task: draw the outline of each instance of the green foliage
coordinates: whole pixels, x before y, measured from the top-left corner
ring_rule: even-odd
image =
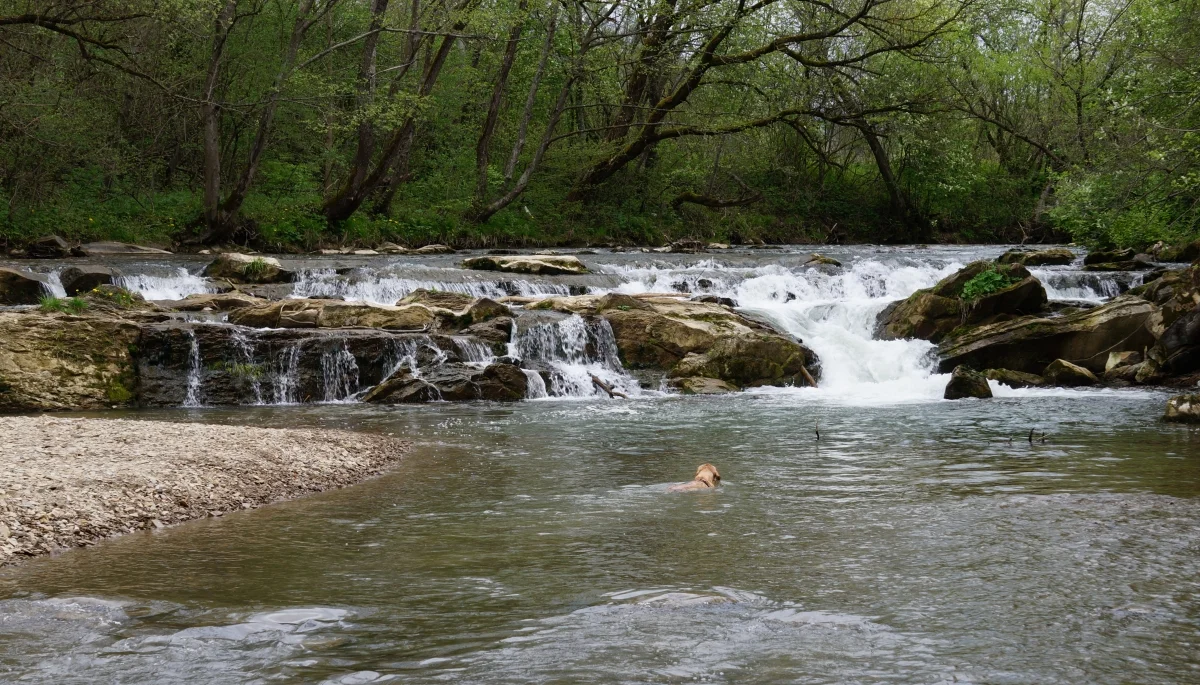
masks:
[[[965,301],[971,302],[1004,289],[1014,284],[1017,280],[1001,272],[993,266],[979,273],[964,284],[960,293],[960,298]]]
[[[79,297],[73,297],[65,301],[65,309],[74,314],[80,314],[86,310],[89,305],[87,301]]]
[[[242,270],[245,276],[253,279],[263,277],[271,267],[263,258],[255,258],[245,265]]]
[[[39,298],[39,310],[46,313],[62,312],[66,311],[66,303],[60,298],[50,295],[45,295]]]
[[[259,364],[223,361],[213,365],[212,369],[216,371],[222,371],[238,378],[249,380],[260,380],[265,374],[265,369]]]

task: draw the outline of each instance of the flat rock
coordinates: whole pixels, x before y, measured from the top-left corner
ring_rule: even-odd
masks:
[[[1068,248],[1053,248],[1042,250],[1029,250],[1015,249],[1007,251],[998,257],[996,261],[1002,264],[1021,264],[1025,266],[1068,265],[1074,261],[1075,257],[1074,253]]]
[[[41,237],[30,242],[26,247],[25,252],[28,257],[35,258],[61,259],[70,256],[71,252],[69,244],[62,237],[55,235],[50,235]]]
[[[590,273],[588,269],[577,257],[568,255],[516,255],[512,256],[496,255],[487,255],[463,260],[462,267],[468,269],[539,275],[577,275]]]
[[[696,376],[670,379],[669,386],[686,395],[701,395],[724,394],[738,391],[738,388],[724,381],[718,379]]]
[[[989,369],[983,372],[986,378],[1008,386],[1012,388],[1017,388],[1038,387],[1044,385],[1044,379],[1039,375],[1006,369]]]
[[[411,251],[412,254],[423,255],[451,254],[455,252],[453,248],[446,245],[438,244],[430,244]]]
[[[86,243],[78,247],[77,251],[83,256],[128,255],[154,255],[171,254],[171,252],[161,249],[120,242],[103,241]]]

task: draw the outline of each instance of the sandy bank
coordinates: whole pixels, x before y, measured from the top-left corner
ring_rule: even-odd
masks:
[[[409,444],[392,438],[330,430],[278,429],[128,420],[29,417],[0,417],[0,566],[63,548],[88,545],[110,536],[258,506],[355,483],[380,472],[403,456]]]

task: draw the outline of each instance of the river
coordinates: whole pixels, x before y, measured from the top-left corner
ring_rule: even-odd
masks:
[[[546,398],[508,405],[480,403],[381,407],[352,402],[107,412],[98,415],[278,426],[319,426],[383,432],[413,440],[415,448],[398,469],[369,483],[284,504],[117,539],[0,572],[0,679],[22,682],[564,683],[569,682],[940,683],[1184,683],[1200,679],[1200,529],[1200,432],[1158,422],[1167,393],[1155,390],[996,389],[995,400],[944,402],[928,343],[871,340],[875,312],[974,259],[998,255],[1002,248],[855,248],[829,248],[844,269],[809,269],[800,250],[703,255],[604,254],[584,257],[600,275],[502,284],[493,276],[451,271],[452,258],[368,258],[338,263],[307,262],[296,293],[390,301],[416,287],[543,294],[568,290],[639,292],[684,289],[733,297],[742,309],[804,339],[823,359],[821,388],[770,388],[717,397],[680,397],[646,386],[627,401],[597,398],[588,386],[552,383]],[[1136,275],[1092,276],[1072,267],[1037,269],[1053,299],[1100,302],[1136,281]],[[127,262],[125,271],[174,296],[205,287],[196,262]],[[724,485],[715,491],[671,495],[665,489],[705,461],[720,467]],[[559,361],[564,378],[606,362],[564,354]],[[632,389],[639,386],[621,370],[604,367]]]

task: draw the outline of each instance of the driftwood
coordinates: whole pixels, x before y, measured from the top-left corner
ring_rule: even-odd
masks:
[[[801,368],[801,372],[810,386],[815,388],[818,387],[817,383],[813,377],[807,369],[802,365]]]
[[[590,375],[593,384],[605,392],[612,398],[618,397],[624,399],[629,399],[628,395],[619,391],[613,389],[611,385],[608,384],[593,374]]]

